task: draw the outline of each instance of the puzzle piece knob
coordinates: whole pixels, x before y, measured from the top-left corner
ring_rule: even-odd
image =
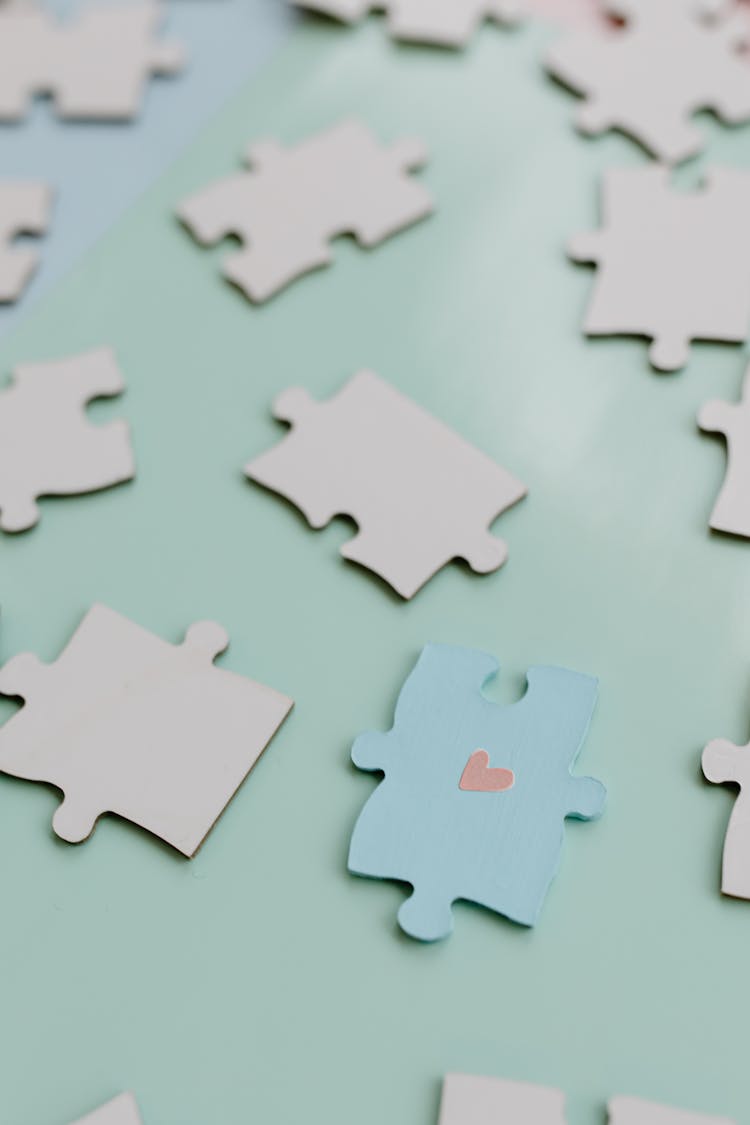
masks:
[[[440,893],[431,893],[423,888],[419,889],[415,887],[413,894],[401,907],[398,913],[398,921],[402,930],[410,936],[422,941],[436,941],[449,937],[455,927],[451,906]]]
[[[52,823],[55,834],[63,840],[69,843],[80,843],[87,839],[92,833],[97,820],[102,810],[97,808],[94,812],[83,803],[65,795],[62,802],[54,814]]]

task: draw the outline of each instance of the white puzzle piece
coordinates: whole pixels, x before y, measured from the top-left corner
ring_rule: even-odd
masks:
[[[609,1125],[736,1125],[733,1121],[727,1118],[701,1114],[673,1108],[630,1097],[615,1097],[609,1103]]]
[[[208,621],[190,626],[181,645],[172,645],[102,605],[94,605],[54,664],[41,664],[31,653],[14,657],[0,671],[0,694],[21,697],[26,704],[0,728],[0,771],[20,778],[51,783],[65,794],[52,820],[58,837],[75,844],[89,838],[100,815],[109,812],[133,821],[191,859],[290,711],[293,700],[243,676],[213,666],[213,659],[228,647],[228,636],[221,626]]]
[[[750,326],[750,172],[716,167],[710,171],[702,189],[690,192],[672,190],[669,172],[664,166],[651,166],[612,170],[605,174],[603,194],[603,229],[575,237],[568,247],[574,261],[596,264],[600,267],[584,323],[586,335],[638,335],[654,339],[649,355],[653,366],[663,371],[677,370],[688,361],[691,340],[707,340],[736,343],[746,339]]]
[[[48,228],[52,205],[52,192],[46,185],[38,182],[4,181],[0,182],[0,303],[12,302],[18,298],[30,280],[37,266],[38,253],[29,247],[13,245],[14,241],[21,234],[43,235]]]
[[[444,1078],[439,1120],[439,1125],[566,1125],[564,1095],[560,1090],[507,1080],[461,1074],[449,1074]]]
[[[133,478],[135,470],[128,423],[122,420],[94,426],[86,419],[85,406],[94,398],[118,395],[124,390],[124,382],[111,349],[105,348],[62,360],[22,365],[16,368],[11,386],[0,391],[0,529],[16,533],[37,524],[40,514],[35,500],[42,496],[79,494],[103,489]]]
[[[506,545],[488,532],[494,519],[524,496],[527,489],[508,472],[373,373],[362,371],[353,376],[335,396],[323,403],[314,402],[304,389],[287,389],[274,402],[274,416],[291,424],[293,430],[275,447],[245,465],[246,476],[293,501],[314,529],[323,527],[337,514],[352,516],[359,528],[358,535],[342,547],[341,554],[382,576],[403,598],[411,598],[430,577],[455,557],[464,558],[476,573],[488,573],[500,567],[507,557]]]
[[[727,469],[725,479],[710,517],[710,527],[715,530],[750,538],[750,367],[745,376],[741,401],[735,404],[714,400],[705,404],[699,414],[699,426],[703,431],[720,433],[725,436],[727,447]]]
[[[202,245],[212,244],[234,234],[246,245],[242,251],[225,260],[224,275],[254,301],[263,302],[299,276],[332,262],[329,240],[342,234],[353,234],[362,247],[372,247],[432,212],[432,200],[425,187],[408,174],[426,162],[426,150],[419,140],[402,140],[389,147],[381,145],[366,126],[352,119],[339,124],[286,150],[273,141],[251,146],[247,159],[253,170],[222,179],[185,201],[177,211],[180,219]]]
[[[560,1090],[521,1082],[459,1074],[448,1074],[444,1080],[439,1121],[439,1125],[566,1125],[564,1095]],[[615,1097],[608,1103],[608,1125],[737,1125],[732,1120],[673,1108],[630,1097]]]
[[[184,63],[182,48],[173,43],[161,42],[155,37],[162,21],[162,9],[156,0],[142,0],[136,3],[111,4],[89,4],[70,22],[61,21],[36,2],[10,4],[0,8],[0,121],[19,121],[27,112],[31,99],[38,94],[52,94],[57,115],[65,119],[132,119],[139,110],[144,86],[151,75],[175,74]]]
[[[750,899],[750,744],[740,747],[724,739],[712,740],[705,748],[702,757],[702,769],[707,780],[715,784],[735,783],[739,790],[729,822],[724,843],[721,890],[725,895],[738,898]]]
[[[466,45],[484,20],[492,20],[499,23],[514,23],[520,18],[523,8],[522,0],[294,0],[297,6],[330,16],[342,22],[351,24],[361,20],[372,10],[384,10],[388,16],[388,30],[393,37],[400,40],[450,47],[461,47]]]
[[[71,1125],[142,1125],[142,1121],[135,1098],[131,1093],[123,1093],[91,1113],[80,1119]]]
[[[586,98],[576,117],[578,128],[586,134],[598,134],[615,127],[632,136],[659,159],[673,164],[697,153],[703,146],[703,135],[691,119],[698,110],[710,109],[729,124],[750,121],[750,69],[740,50],[750,42],[750,26],[742,13],[709,16],[719,6],[701,7],[701,0],[605,0],[603,7],[608,14],[625,19],[625,27],[614,32],[608,29],[573,32],[552,48],[547,57],[547,68],[556,78]]]

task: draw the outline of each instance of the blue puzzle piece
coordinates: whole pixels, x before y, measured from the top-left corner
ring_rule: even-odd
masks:
[[[353,874],[409,882],[415,891],[399,910],[398,921],[405,932],[426,942],[448,936],[453,930],[452,904],[459,899],[473,901],[529,927],[535,923],[548,888],[559,866],[565,817],[592,819],[602,814],[606,796],[604,786],[593,778],[572,776],[571,771],[582,747],[596,702],[597,679],[555,667],[531,667],[525,697],[510,706],[497,706],[482,696],[482,687],[500,668],[494,657],[479,651],[448,646],[427,645],[399,695],[393,728],[386,733],[367,733],[356,739],[351,756],[358,769],[385,772],[384,780],[365,805],[355,827],[349,852],[349,869]]]

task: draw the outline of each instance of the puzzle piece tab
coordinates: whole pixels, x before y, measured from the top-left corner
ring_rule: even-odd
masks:
[[[171,645],[102,605],[95,605],[86,615],[57,661],[43,666],[31,653],[12,658],[0,671],[0,694],[23,697],[25,705],[0,728],[0,771],[20,778],[50,783],[63,791],[64,798],[52,821],[58,837],[75,844],[89,838],[100,815],[112,812],[148,830],[191,859],[293,706],[292,699],[242,676],[213,666],[213,659],[227,648],[228,636],[219,625],[206,621],[190,627],[181,645]]]
[[[515,23],[521,15],[523,6],[521,0],[294,0],[297,6],[321,13],[350,24],[361,20],[372,10],[387,11],[389,32],[395,39],[447,47],[461,47],[466,45],[484,20],[492,20],[499,23]]]
[[[18,366],[10,387],[0,391],[0,529],[16,533],[31,527],[40,519],[36,499],[46,495],[71,495],[99,490],[132,479],[135,469],[128,424],[120,420],[96,427],[86,420],[85,405],[94,398],[117,395],[124,390],[124,382],[111,351],[105,348],[63,360]]]
[[[699,414],[699,424],[702,430],[724,434],[727,445],[727,471],[725,480],[710,517],[710,526],[715,530],[750,538],[750,367],[745,376],[742,398],[738,404],[716,401],[706,402]]]
[[[284,391],[274,403],[275,416],[292,424],[292,431],[274,448],[245,465],[245,473],[253,480],[287,497],[300,508],[313,528],[323,528],[337,513],[352,516],[360,533],[343,547],[340,554],[376,572],[404,598],[411,598],[431,576],[455,557],[465,558],[476,573],[487,573],[500,567],[507,557],[506,545],[488,532],[496,516],[525,496],[526,488],[498,465],[371,372],[355,374],[334,397],[319,405],[302,389]]]
[[[742,12],[709,15],[719,7],[705,8],[707,0],[605,0],[604,11],[627,21],[621,30],[584,31],[572,33],[550,49],[546,66],[555,77],[586,98],[576,118],[580,131],[595,135],[615,127],[632,136],[659,159],[673,164],[697,153],[703,146],[703,135],[692,122],[692,114],[709,108],[729,124],[750,121],[750,69],[740,50],[750,42],[750,25]]]
[[[51,93],[60,118],[117,120],[133,118],[139,110],[144,85],[152,74],[168,75],[180,70],[184,61],[181,47],[155,39],[162,20],[162,9],[153,0],[115,5],[90,4],[71,22],[62,22],[33,0],[28,3],[9,4],[0,8],[0,122],[21,120],[34,96]]]
[[[43,235],[48,228],[52,204],[52,192],[46,185],[38,182],[4,181],[0,182],[0,303],[12,302],[18,298],[30,280],[37,266],[38,256],[36,251],[24,246],[13,246],[14,240],[21,234]]]
[[[610,171],[604,176],[603,229],[574,238],[568,251],[574,260],[599,265],[595,289],[583,324],[586,335],[637,335],[653,338],[650,361],[659,370],[674,371],[688,362],[691,340],[743,342],[750,331],[750,212],[746,203],[750,195],[750,173],[727,168],[713,168],[703,189],[689,193],[672,190],[668,169],[656,165]]]
[[[702,760],[703,773],[707,780],[715,784],[733,783],[740,787],[729,822],[724,843],[721,890],[725,895],[750,900],[750,744],[739,747],[724,739],[717,739],[710,742],[703,751]]]
[[[124,1093],[77,1121],[72,1125],[142,1125],[142,1121],[135,1098],[131,1093]]]
[[[602,814],[606,793],[600,781],[571,774],[587,732],[597,696],[596,679],[555,667],[530,668],[526,695],[517,703],[503,707],[488,702],[481,687],[498,672],[497,662],[486,653],[448,646],[427,645],[401,691],[391,731],[365,734],[356,739],[351,756],[361,770],[382,771],[386,775],[361,812],[352,836],[348,869],[354,874],[409,883],[415,891],[398,912],[400,928],[415,938],[432,942],[453,932],[452,903],[464,899],[486,907],[524,925],[534,925],[561,858],[564,818],[593,819]],[[467,763],[478,747],[486,751],[493,766],[511,770],[514,784],[503,791],[466,791],[459,785]]]
[[[342,234],[353,234],[362,247],[372,247],[431,213],[433,204],[427,189],[408,174],[426,162],[426,150],[419,140],[403,140],[390,147],[381,146],[367,127],[357,121],[346,121],[285,151],[273,140],[251,147],[247,155],[251,170],[222,179],[185,201],[178,210],[178,216],[199,242],[207,246],[234,234],[246,244],[244,249],[226,260],[223,274],[253,301],[263,302],[298,277],[333,261],[328,241]]]

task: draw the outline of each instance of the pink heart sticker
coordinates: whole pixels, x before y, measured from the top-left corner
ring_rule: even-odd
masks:
[[[489,768],[489,755],[485,749],[477,749],[470,756],[461,776],[459,786],[460,790],[475,792],[501,792],[513,788],[515,777],[513,770],[502,768]]]

